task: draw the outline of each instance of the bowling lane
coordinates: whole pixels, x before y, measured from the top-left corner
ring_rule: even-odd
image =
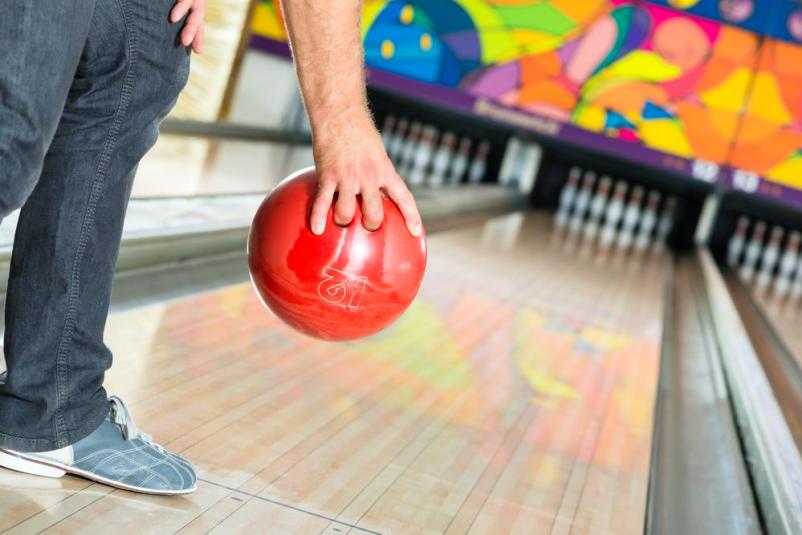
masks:
[[[117,362],[108,376],[109,390],[127,399],[141,428],[196,462],[202,481],[198,493],[186,498],[164,499],[142,497],[69,478],[45,481],[0,470],[0,531],[13,528],[11,532],[126,529],[135,518],[138,530],[229,533],[263,531],[269,527],[292,533],[642,533],[644,525],[662,320],[665,259],[658,256],[637,260],[593,258],[587,250],[570,250],[551,234],[549,215],[517,214],[429,237],[430,261],[419,298],[394,328],[367,340],[344,344],[322,343],[292,332],[266,313],[247,284],[112,315],[106,332]]]
[[[802,304],[797,300],[782,300],[772,296],[768,296],[761,292],[754,291],[752,296],[762,309],[788,350],[792,354],[799,366],[800,372],[802,374],[802,332],[799,327],[802,323]]]

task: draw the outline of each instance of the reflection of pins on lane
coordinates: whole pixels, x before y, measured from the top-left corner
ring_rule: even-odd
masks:
[[[577,167],[572,167],[569,172],[567,181],[560,194],[558,210],[555,215],[554,224],[556,229],[563,230],[567,225],[577,193],[581,176],[581,170]]]
[[[605,252],[608,251],[614,242],[618,225],[624,213],[625,205],[625,199],[628,188],[626,181],[620,180],[616,184],[611,200],[606,209],[604,226],[601,233],[600,242],[601,251]]]
[[[413,156],[413,161],[409,173],[409,183],[412,185],[422,185],[425,179],[426,172],[434,150],[434,144],[437,134],[437,130],[431,126],[426,126],[423,129],[419,145]]]
[[[456,141],[456,136],[450,132],[445,132],[442,137],[439,147],[435,154],[432,165],[432,170],[429,181],[432,186],[439,186],[443,184],[445,180],[445,175],[454,152]]]
[[[388,153],[393,163],[399,166],[405,144],[405,136],[408,126],[408,119],[402,118],[397,122],[397,126],[394,133],[391,138],[391,142],[388,148]]]
[[[673,230],[677,203],[677,199],[672,196],[667,198],[662,210],[657,227],[655,246],[658,250],[664,249],[669,236]]]
[[[780,256],[780,251],[782,239],[784,235],[784,231],[782,227],[774,226],[771,231],[768,243],[765,248],[761,257],[760,267],[756,281],[757,288],[761,291],[765,291],[768,287],[771,281],[775,268]]]
[[[468,179],[470,183],[475,184],[481,183],[485,176],[487,165],[487,160],[490,150],[490,143],[486,141],[482,141],[479,146],[470,167],[468,174]]]
[[[774,287],[774,292],[777,297],[783,299],[787,296],[791,286],[795,268],[800,260],[800,245],[802,242],[802,233],[794,230],[790,235],[780,262],[779,271]]]
[[[387,115],[382,126],[381,135],[385,147],[389,152],[389,148],[394,144],[395,134],[396,118],[392,115]]]
[[[604,214],[612,184],[612,180],[605,175],[600,181],[597,190],[590,203],[589,216],[584,229],[584,238],[589,242],[594,242],[597,236],[600,224]]]
[[[573,214],[570,221],[570,227],[569,229],[572,234],[579,234],[584,220],[585,214],[591,201],[594,185],[597,177],[593,171],[587,171],[583,179],[581,187],[575,199]]]
[[[405,139],[401,154],[398,168],[399,174],[406,181],[411,168],[420,137],[421,129],[421,125],[418,121],[411,124],[408,134]]]
[[[644,188],[640,186],[635,186],[632,192],[631,198],[627,204],[624,214],[622,227],[618,236],[617,247],[621,252],[627,252],[632,244],[636,228],[640,219],[642,202],[644,193]]]
[[[451,184],[457,184],[461,182],[468,166],[468,163],[471,146],[471,141],[468,137],[463,137],[460,142],[457,152],[452,161],[448,182]]]
[[[659,205],[661,200],[661,194],[655,190],[651,190],[648,196],[645,208],[643,211],[637,236],[635,240],[635,250],[641,252],[646,250],[652,238],[652,234],[657,223]]]
[[[747,234],[750,221],[747,217],[741,216],[738,220],[736,228],[734,233],[730,239],[727,252],[727,263],[730,268],[735,269],[739,265],[741,256],[744,250],[747,239]]]
[[[741,278],[747,283],[751,282],[754,276],[755,270],[763,247],[763,243],[767,226],[765,222],[757,221],[755,227],[746,247],[744,262],[740,272]]]

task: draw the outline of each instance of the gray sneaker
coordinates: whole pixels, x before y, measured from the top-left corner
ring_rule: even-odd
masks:
[[[95,432],[73,445],[58,450],[39,453],[22,453],[0,448],[0,466],[21,472],[41,476],[58,478],[68,473],[114,487],[134,492],[163,495],[179,495],[193,493],[196,489],[196,476],[193,466],[182,457],[165,451],[163,447],[152,442],[151,438],[138,430],[127,408],[120,398],[109,397],[111,407],[109,415]]]

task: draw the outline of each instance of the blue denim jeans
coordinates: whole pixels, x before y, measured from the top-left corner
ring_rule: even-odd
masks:
[[[189,52],[177,40],[183,23],[171,24],[168,17],[175,0],[3,0],[0,16],[0,220],[17,207],[22,207],[13,250],[6,305],[5,357],[8,370],[7,383],[0,388],[0,447],[30,452],[58,449],[79,441],[97,428],[110,410],[102,380],[113,358],[102,340],[125,212],[137,163],[156,140],[159,122],[171,108],[186,82],[189,69]]]

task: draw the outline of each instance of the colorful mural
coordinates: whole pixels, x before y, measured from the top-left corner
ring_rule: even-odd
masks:
[[[762,47],[751,91],[735,142],[731,160],[733,166],[755,172],[781,184],[802,190],[802,48],[780,40],[767,39]]]
[[[461,86],[473,95],[489,97],[508,105],[531,111],[630,142],[636,142],[674,155],[725,163],[740,110],[746,95],[758,42],[756,37],[748,32],[658,6],[613,1],[602,3],[590,21],[568,31],[560,37],[560,43],[545,50],[524,54],[512,61],[490,66],[475,74]]]
[[[802,63],[802,48],[793,42],[802,40],[802,6],[788,1],[758,2],[751,0],[583,0],[367,0],[362,24],[368,66],[424,83],[435,84],[626,142],[692,160],[703,160],[755,172],[781,184],[802,190],[802,75],[793,69]],[[262,0],[254,24],[256,34],[278,41],[286,40],[280,13],[273,0]]]

